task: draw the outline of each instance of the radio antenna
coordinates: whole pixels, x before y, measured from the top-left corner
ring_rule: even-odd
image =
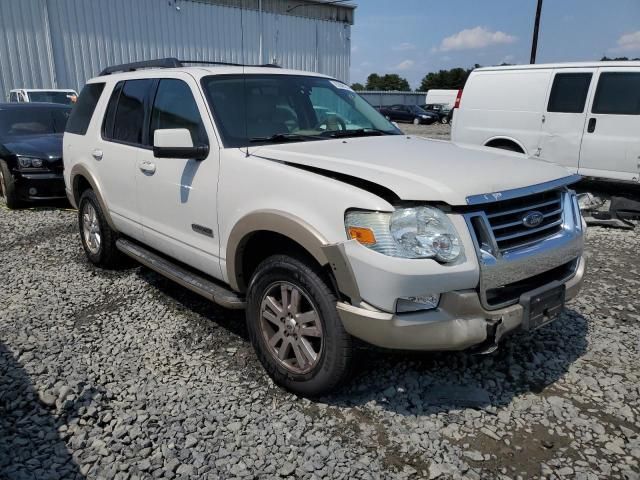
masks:
[[[242,62],[241,60],[242,67],[243,89],[243,106],[244,114],[245,136],[247,142],[248,142],[248,111],[247,106],[248,98],[245,66],[247,62],[246,63],[246,58],[244,44],[244,15],[243,13],[246,1],[242,0],[241,9],[240,11],[241,23],[240,27],[241,31],[241,48]],[[249,147],[247,143],[246,149],[246,157],[250,157],[249,151]]]

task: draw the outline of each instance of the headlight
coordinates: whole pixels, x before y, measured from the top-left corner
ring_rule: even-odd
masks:
[[[458,258],[463,251],[462,242],[449,218],[440,209],[424,206],[399,209],[392,213],[380,212],[350,211],[345,215],[345,224],[349,238],[355,239],[372,250],[391,256],[403,258],[433,258],[442,262],[451,262]]]
[[[429,117],[426,115],[421,115],[421,118],[426,119]]]
[[[24,157],[19,157],[18,160],[20,167],[25,168],[41,168],[43,165],[43,160],[38,158]]]

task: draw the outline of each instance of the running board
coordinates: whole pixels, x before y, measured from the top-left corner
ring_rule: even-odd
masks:
[[[120,251],[149,268],[196,293],[221,306],[231,309],[245,309],[245,300],[232,291],[214,282],[192,272],[149,250],[131,241],[121,238],[116,241],[116,246]]]

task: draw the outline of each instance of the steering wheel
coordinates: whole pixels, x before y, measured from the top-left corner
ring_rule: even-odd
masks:
[[[347,130],[346,123],[339,115],[336,114],[326,115],[326,118],[322,120],[315,125],[314,129],[320,129],[328,131],[343,130]]]

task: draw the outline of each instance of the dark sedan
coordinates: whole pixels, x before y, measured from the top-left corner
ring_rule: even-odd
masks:
[[[450,122],[452,115],[452,109],[450,105],[446,104],[428,104],[420,106],[426,111],[429,112],[437,113],[440,123],[446,124]]]
[[[63,176],[62,149],[62,138],[66,123],[72,108],[66,105],[38,103],[9,103],[0,105],[0,196],[4,197],[9,209],[19,207],[21,203],[42,200],[66,199]]]
[[[423,110],[423,109],[416,105],[404,105],[399,104],[386,107],[382,107],[378,110],[389,120],[400,122],[408,122],[416,125],[423,124],[429,125],[435,122],[439,119],[437,114]]]

